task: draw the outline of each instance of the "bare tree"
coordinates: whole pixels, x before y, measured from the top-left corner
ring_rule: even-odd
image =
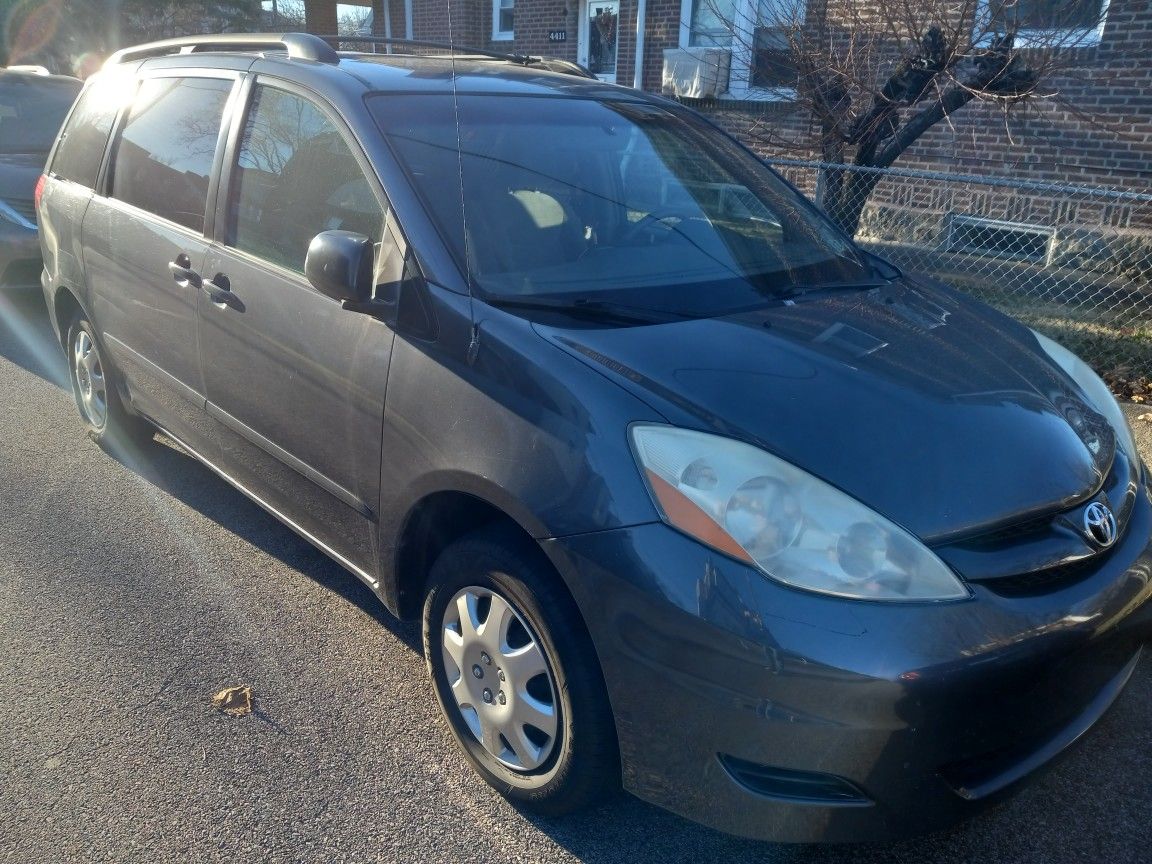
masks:
[[[306,31],[306,17],[304,0],[277,0],[270,8],[266,8],[263,14],[262,29],[278,32]]]
[[[372,6],[343,5],[338,18],[338,33],[345,35],[369,35],[374,22]]]
[[[74,0],[47,0],[31,3],[18,0],[0,0],[0,60],[7,62],[45,62],[55,71],[73,72],[86,55],[105,55],[124,45],[177,36],[218,32],[241,32],[254,30],[259,21],[261,4],[258,0]]]
[[[205,0],[201,2],[179,2],[175,0],[122,0],[120,7],[123,38],[126,44],[179,36],[219,32],[242,32],[252,30],[259,19],[260,7],[258,0]]]
[[[305,6],[304,0],[276,0],[276,4],[267,4],[262,14],[262,27],[267,30],[279,32],[302,31],[307,30]],[[338,5],[337,33],[344,35],[367,35],[373,24],[373,13],[371,5],[360,5],[352,3]]]
[[[694,45],[730,45],[734,74],[747,91],[772,91],[795,98],[795,109],[805,115],[805,135],[780,135],[768,121],[758,121],[752,131],[769,144],[815,151],[823,162],[881,168],[890,166],[927,131],[973,101],[993,102],[1006,112],[1027,100],[1059,98],[1058,79],[1076,53],[1065,50],[1094,39],[1106,5],[1102,0],[808,0],[707,0],[697,0],[689,25]],[[881,174],[824,168],[818,181],[817,200],[840,226],[852,234]]]

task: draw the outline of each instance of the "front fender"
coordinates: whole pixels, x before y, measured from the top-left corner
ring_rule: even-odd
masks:
[[[390,367],[382,439],[380,544],[382,568],[387,570],[409,514],[419,501],[436,492],[456,491],[475,496],[504,513],[538,539],[598,531],[652,521],[659,518],[631,454],[627,436],[628,424],[638,421],[662,422],[662,417],[617,384],[539,337],[528,321],[475,302],[479,348],[472,363],[467,359],[472,330],[467,298],[434,288],[430,289],[440,334],[434,342],[397,337]],[[385,571],[381,579],[386,586],[394,574]]]

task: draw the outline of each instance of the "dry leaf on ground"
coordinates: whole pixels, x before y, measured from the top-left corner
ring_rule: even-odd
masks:
[[[240,717],[248,715],[252,712],[252,691],[250,686],[242,685],[224,689],[212,697],[212,704],[216,709],[229,716]]]
[[[1147,402],[1152,393],[1152,380],[1146,375],[1136,375],[1125,369],[1116,369],[1112,370],[1105,370],[1102,376],[1116,397],[1123,401],[1138,403]]]

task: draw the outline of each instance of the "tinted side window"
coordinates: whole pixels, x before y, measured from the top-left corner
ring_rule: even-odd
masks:
[[[93,82],[82,94],[68,121],[50,169],[55,176],[93,188],[111,129],[121,102],[114,89],[125,84],[122,79]]]
[[[353,231],[379,241],[384,223],[382,210],[359,164],[337,128],[316,106],[295,95],[267,87],[257,87],[238,153],[232,200],[233,225],[232,246],[301,273],[310,240],[321,231],[339,229]]]
[[[117,144],[112,185],[112,196],[197,231],[203,230],[207,191],[225,104],[232,87],[231,80],[202,78],[159,78],[142,82]]]

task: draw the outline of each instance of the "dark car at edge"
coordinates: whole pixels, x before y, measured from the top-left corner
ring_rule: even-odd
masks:
[[[1003,798],[1088,731],[1128,683],[1150,629],[1152,507],[1147,475],[1120,409],[1096,374],[1058,344],[941,284],[907,274],[861,250],[751,153],[685,107],[524,56],[338,53],[318,36],[208,36],[122,50],[86,88],[50,160],[40,196],[45,298],[69,365],[76,405],[91,438],[113,448],[161,431],[362,579],[397,617],[422,620],[427,666],[445,720],[477,775],[517,803],[553,816],[600,800],[617,787],[724,832],[780,841],[863,841],[936,831]]]
[[[36,288],[42,269],[34,203],[34,192],[38,179],[42,175],[46,158],[57,136],[61,123],[82,86],[78,79],[28,67],[0,68],[0,289]]]

